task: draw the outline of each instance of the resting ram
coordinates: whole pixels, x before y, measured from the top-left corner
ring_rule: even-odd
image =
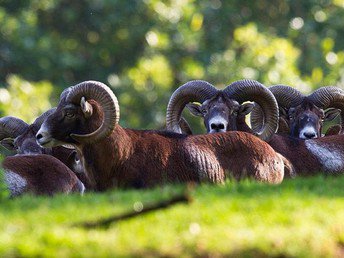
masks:
[[[341,116],[341,121],[340,125],[334,125],[327,131],[325,135],[339,134],[343,133],[344,123],[344,91],[336,87],[322,87],[318,89],[311,94],[306,96],[297,90],[289,86],[283,85],[277,85],[269,87],[269,89],[274,95],[279,105],[280,119],[284,126],[280,128],[278,132],[288,134],[294,137],[305,139],[317,138],[323,136],[322,133],[323,122],[332,120],[340,114]],[[251,113],[251,124],[256,125],[260,120],[264,119],[264,117],[259,106],[256,106]]]
[[[35,154],[45,154],[53,156],[69,167],[73,171],[74,171],[80,180],[87,185],[87,178],[83,172],[83,168],[77,155],[76,150],[60,146],[52,148],[42,148],[36,141],[36,135],[43,121],[56,109],[54,108],[47,111],[40,116],[30,125],[29,125],[19,118],[8,116],[0,118],[0,144],[9,150],[14,151],[18,154],[26,154],[30,155]]]
[[[186,107],[195,115],[203,118],[205,126],[208,132],[224,132],[230,130],[236,130],[236,127],[247,127],[249,129],[245,122],[245,116],[250,113],[254,105],[253,103],[245,103],[243,102],[251,101],[259,104],[263,111],[266,122],[260,123],[254,134],[265,141],[269,140],[278,128],[278,105],[273,95],[268,89],[258,82],[250,80],[244,80],[235,82],[228,86],[223,90],[219,90],[206,81],[196,80],[187,83],[181,86],[173,93],[167,106],[166,123],[167,129],[179,133],[183,133],[180,124],[182,111]],[[202,104],[192,103],[197,102]]]
[[[57,159],[49,155],[41,154],[35,155],[18,155],[5,158],[2,163],[2,166],[4,170],[4,174],[5,182],[10,192],[11,197],[19,196],[24,193],[29,193],[39,195],[49,195],[51,196],[58,193],[70,193],[75,192],[83,194],[85,189],[83,184],[69,168]]]
[[[67,88],[61,95],[57,110],[45,120],[37,134],[37,142],[44,147],[52,147],[65,144],[72,144],[78,150],[85,172],[90,180],[93,189],[100,191],[116,186],[125,187],[148,187],[163,183],[193,181],[223,182],[226,177],[231,177],[238,179],[248,176],[260,181],[272,183],[279,183],[283,180],[284,170],[292,170],[289,162],[276,152],[267,144],[256,137],[244,132],[231,132],[214,135],[189,136],[170,132],[146,130],[136,130],[123,128],[118,124],[119,116],[119,107],[116,96],[106,85],[95,81],[86,81],[72,87]]]
[[[344,172],[344,135],[336,135],[315,139],[304,140],[290,136],[275,134],[270,137],[268,142],[273,148],[277,152],[281,154],[289,160],[293,165],[297,174],[309,175],[321,172],[331,174],[335,174]],[[188,102],[196,101],[201,102],[211,101],[214,96],[210,96],[196,99],[190,98],[185,100],[183,95],[178,94],[181,90],[185,91],[191,84],[192,91],[196,93],[198,87],[204,92],[206,87],[214,88],[209,83],[202,81],[191,81],[179,87],[171,97],[168,107],[166,120],[167,122],[167,129],[179,132],[181,131],[177,122],[180,118],[182,110]],[[208,134],[211,133],[209,122],[216,117],[220,115],[226,124],[227,122],[226,131],[232,131],[238,130],[252,133],[256,132],[251,130],[245,122],[233,114],[238,111],[232,105],[224,104],[215,101],[211,107],[203,112],[209,115],[205,121]],[[259,131],[265,121],[269,121],[267,116],[263,114],[263,121],[257,120],[253,120],[252,127]],[[226,88],[230,88],[234,85],[243,84],[256,85],[264,88],[263,84],[254,81],[245,80],[236,82]],[[221,113],[212,112],[219,103],[223,109]],[[231,116],[221,116],[223,113],[233,115]],[[278,116],[276,109],[274,114]],[[205,105],[201,105],[203,108]]]

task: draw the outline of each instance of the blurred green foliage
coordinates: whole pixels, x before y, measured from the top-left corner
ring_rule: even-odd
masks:
[[[19,117],[28,123],[32,123],[35,118],[50,108],[52,107],[49,101],[49,98],[53,90],[52,84],[48,81],[30,82],[24,80],[18,76],[14,75],[10,75],[7,79],[7,88],[0,88],[0,110],[3,116],[11,115],[12,116]]]
[[[191,79],[204,79],[221,88],[237,79],[249,78],[257,80],[267,85],[281,83],[291,85],[306,93],[320,86],[333,85],[344,87],[344,24],[342,20],[344,13],[344,0],[274,1],[262,0],[255,1],[187,0],[148,0],[140,1],[100,0],[94,1],[40,0],[22,1],[1,0],[0,5],[0,72],[1,100],[0,111],[2,115],[11,114],[31,122],[40,112],[57,103],[59,93],[66,87],[88,79],[98,80],[110,85],[119,98],[121,109],[121,125],[137,128],[163,128],[167,102],[174,89]]]

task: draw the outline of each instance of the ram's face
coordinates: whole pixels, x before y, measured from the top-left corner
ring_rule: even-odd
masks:
[[[37,144],[35,135],[36,135],[37,130],[33,131],[31,127],[31,130],[29,130],[24,134],[17,137],[14,141],[14,147],[17,153],[20,154],[43,154],[44,150],[41,146]]]
[[[54,113],[49,116],[42,125],[36,136],[38,142],[41,146],[46,147],[51,147],[61,145],[66,143],[70,143],[72,144],[77,142],[70,136],[73,133],[80,133],[79,130],[80,126],[84,121],[84,117],[81,110],[80,106],[73,104],[68,104],[66,105],[59,105]]]
[[[233,130],[238,130],[236,125],[238,117],[243,116],[243,117],[251,111],[253,107],[252,103],[247,103],[240,105],[237,101],[223,97],[224,96],[219,95],[212,98],[206,101],[200,105],[196,104],[188,104],[187,107],[190,111],[194,115],[203,117],[206,128],[208,133],[212,133],[223,132]]]
[[[311,103],[304,103],[298,107],[289,109],[289,122],[291,130],[291,135],[303,139],[309,139],[321,137],[321,132],[324,121],[330,121],[340,114],[340,110],[338,109],[331,108],[325,111],[319,108]]]

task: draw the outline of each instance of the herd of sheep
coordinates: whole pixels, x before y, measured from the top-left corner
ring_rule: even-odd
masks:
[[[223,90],[219,90],[207,82],[199,80],[194,80],[182,85],[173,93],[167,106],[166,121],[166,130],[136,130],[121,127],[118,123],[120,114],[118,101],[111,89],[101,82],[93,81],[86,81],[66,89],[62,93],[57,107],[47,111],[39,117],[30,125],[18,118],[8,116],[0,119],[0,144],[12,151],[17,152],[15,156],[6,157],[3,161],[4,178],[12,196],[17,196],[27,192],[34,194],[52,195],[56,193],[66,193],[90,191],[102,191],[115,187],[147,187],[176,182],[202,182],[223,183],[226,178],[239,180],[248,177],[263,182],[278,184],[285,178],[318,173],[329,174],[337,174],[344,171],[344,91],[336,87],[323,87],[306,96],[290,86],[278,85],[268,88],[254,80],[243,80],[232,83]],[[181,114],[185,107],[194,115],[202,117],[208,134],[200,135],[192,135],[192,130]],[[321,133],[323,122],[332,120],[340,114],[340,123],[329,128],[325,134]],[[250,127],[246,122],[245,117],[250,114]]]

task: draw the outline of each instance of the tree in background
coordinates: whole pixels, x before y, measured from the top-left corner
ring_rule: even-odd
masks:
[[[20,89],[28,83],[38,89],[29,93],[40,98],[33,104],[24,104],[20,110],[18,106],[18,116],[30,120],[49,105],[45,103],[50,95],[49,90],[43,92],[35,82],[45,81],[47,85],[54,85],[50,100],[54,105],[58,98],[58,94],[66,87],[88,79],[99,80],[111,86],[119,98],[122,117],[120,122],[125,126],[140,128],[163,128],[165,112],[169,96],[175,88],[191,79],[204,79],[220,87],[225,86],[235,80],[245,78],[255,79],[267,85],[282,83],[296,87],[306,93],[320,86],[331,85],[343,86],[344,80],[343,64],[344,60],[344,25],[341,21],[344,14],[344,2],[340,0],[304,1],[238,1],[202,0],[198,1],[182,0],[159,1],[155,0],[138,1],[79,0],[81,1],[53,0],[12,1],[4,0],[0,2],[0,72],[3,76],[0,80],[1,85],[11,96],[11,102],[21,101],[25,94],[12,94],[12,90],[14,83]],[[3,115],[13,113],[13,107],[7,105],[1,100],[7,97],[0,97],[0,109]],[[13,82],[13,78],[17,78],[17,84]],[[35,108],[34,112],[29,110]]]

